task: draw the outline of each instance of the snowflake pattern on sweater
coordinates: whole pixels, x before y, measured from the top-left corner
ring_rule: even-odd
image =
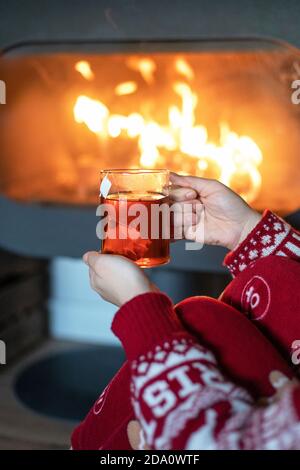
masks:
[[[215,405],[226,400],[234,411],[248,409],[252,401],[247,392],[226,381],[218,369],[216,360],[211,352],[197,344],[190,338],[181,338],[165,342],[160,346],[156,346],[154,351],[146,356],[140,356],[138,360],[132,363],[132,391],[133,404],[136,416],[141,424],[145,434],[147,443],[156,449],[172,449],[172,441],[185,430],[188,421],[198,419],[202,411],[204,424],[201,428],[201,436],[197,434],[197,442],[205,447],[205,443],[210,446],[215,446],[216,420],[205,422],[205,413]],[[186,448],[193,448],[193,436],[191,436]]]
[[[268,210],[266,210],[261,220],[248,236],[234,251],[229,253],[225,258],[224,263],[228,268],[234,277],[240,272],[244,271],[247,267],[260,258],[272,255],[276,255],[286,257],[293,259],[298,259],[300,255],[300,235],[296,231],[292,229],[290,225],[282,219]]]
[[[221,449],[289,449],[300,445],[300,428],[299,417],[295,410],[292,390],[285,394],[282,400],[266,408],[256,408],[250,394],[226,380],[220,372],[214,356],[207,350],[196,343],[190,338],[168,341],[157,347],[146,356],[142,355],[132,363],[132,383],[131,392],[135,414],[142,427],[148,445],[154,449],[216,450]]]

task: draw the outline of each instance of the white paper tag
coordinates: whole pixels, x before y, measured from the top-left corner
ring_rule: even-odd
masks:
[[[100,187],[100,195],[101,195],[105,198],[106,198],[112,185],[112,184],[106,174],[102,181]]]

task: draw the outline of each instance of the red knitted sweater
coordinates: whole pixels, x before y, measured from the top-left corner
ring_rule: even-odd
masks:
[[[300,338],[300,264],[300,235],[284,221],[267,210],[261,220],[242,244],[226,256],[225,261],[234,278],[218,300],[205,297],[192,297],[174,306],[164,293],[147,293],[134,298],[120,308],[113,321],[112,330],[122,341],[128,360],[105,389],[85,419],[74,431],[72,437],[72,449],[131,449],[127,434],[128,423],[137,419],[142,430],[141,436],[151,449],[300,449],[300,386],[286,387],[279,398],[275,398],[275,393],[285,379],[294,377],[297,372],[291,360],[294,346]],[[268,404],[263,406],[257,402],[264,397]]]

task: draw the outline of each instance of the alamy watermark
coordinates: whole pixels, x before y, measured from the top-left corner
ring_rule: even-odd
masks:
[[[294,340],[291,346],[291,360],[294,365],[299,365],[300,363],[300,340]]]
[[[96,213],[101,219],[97,224],[96,233],[98,238],[102,240],[129,240],[133,241],[144,240],[178,240],[184,238],[191,241],[186,241],[185,246],[186,250],[200,250],[204,245],[204,210],[202,204],[197,204],[193,207],[191,203],[161,203],[163,204],[152,203],[148,204],[143,202],[129,203],[125,200],[118,200],[117,204],[107,203],[103,203],[98,206]]]
[[[294,79],[291,84],[291,88],[295,91],[292,92],[291,99],[292,103],[296,105],[300,104],[300,64],[299,64],[296,62],[294,62],[293,67],[294,68],[293,77]]]
[[[4,81],[2,80],[0,80],[0,104],[6,104],[6,85]]]
[[[2,340],[0,340],[0,365],[5,365],[6,363],[6,345],[4,341]]]
[[[293,81],[291,87],[296,90],[293,92],[291,97],[292,103],[298,105],[300,102],[300,79],[298,79]]]

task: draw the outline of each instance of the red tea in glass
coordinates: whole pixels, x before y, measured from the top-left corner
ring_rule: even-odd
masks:
[[[112,185],[109,194],[101,198],[101,203],[105,204],[108,210],[105,228],[105,235],[102,241],[102,253],[117,254],[125,256],[132,260],[141,267],[152,267],[164,264],[169,261],[169,224],[168,207],[169,203],[168,192],[168,172],[164,170],[122,170],[123,179],[115,170],[106,171],[106,176]],[[116,188],[116,175],[119,191],[115,192]],[[132,190],[123,190],[131,186]],[[167,210],[164,215],[163,210]]]

